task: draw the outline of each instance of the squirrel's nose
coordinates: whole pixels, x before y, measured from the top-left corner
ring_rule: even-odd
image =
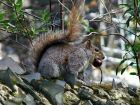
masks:
[[[102,59],[105,59],[105,56],[103,56]]]

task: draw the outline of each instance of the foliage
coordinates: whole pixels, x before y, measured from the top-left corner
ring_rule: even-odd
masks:
[[[47,10],[43,10],[43,12],[40,12],[40,14],[35,15],[29,12],[26,12],[26,9],[23,8],[23,0],[7,0],[4,2],[5,1],[0,1],[0,30],[1,30],[5,31],[14,35],[20,35],[25,37],[31,39],[36,35],[41,32],[47,31],[48,30],[48,26],[50,18],[50,15]],[[30,9],[32,13],[35,10]],[[37,23],[38,21],[38,25]],[[47,27],[46,25],[47,23]],[[38,15],[40,16],[37,16]]]
[[[131,60],[131,63],[127,65],[123,68],[121,70],[121,74],[123,74],[126,69],[130,66],[136,66],[137,72],[133,72],[129,73],[132,75],[136,75],[139,76],[139,80],[140,78],[140,59],[139,61],[140,57],[140,26],[139,28],[140,22],[140,1],[138,0],[131,0],[130,4],[121,4],[121,6],[123,6],[127,7],[127,9],[124,14],[125,17],[127,15],[128,18],[126,22],[126,26],[134,32],[131,32],[132,35],[134,35],[134,39],[133,42],[129,41],[127,38],[123,37],[124,41],[125,39],[126,45],[126,51],[129,53],[126,53],[123,59],[120,63],[116,70],[116,75],[119,71],[121,65],[122,67],[122,63],[123,65],[126,61]],[[129,58],[128,56],[129,54]]]

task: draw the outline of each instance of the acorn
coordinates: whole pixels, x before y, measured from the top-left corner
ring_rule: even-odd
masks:
[[[93,65],[93,66],[98,67],[100,67],[102,64],[102,60],[97,58],[95,60],[94,58]]]

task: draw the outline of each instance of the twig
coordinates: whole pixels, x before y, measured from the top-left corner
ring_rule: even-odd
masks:
[[[42,20],[42,18],[38,16],[28,12],[24,11],[25,14],[32,16],[39,20]]]
[[[119,33],[110,33],[112,34],[108,34],[105,36],[111,35],[115,35],[120,37],[121,38],[130,45],[132,46],[132,45],[127,38]],[[101,35],[104,36],[106,35]]]
[[[112,19],[112,17],[110,13],[105,4],[103,0],[100,0],[102,3],[104,7],[108,13],[110,17]],[[112,21],[112,20],[111,20],[111,21]]]
[[[61,4],[60,8],[61,18],[60,17],[61,21],[61,28],[63,32],[64,30],[64,19],[63,21],[64,17],[64,8]],[[64,5],[64,0],[62,0],[61,1]]]
[[[68,12],[72,12],[59,0],[57,1],[66,9],[67,9]]]
[[[103,77],[102,69],[100,67],[99,69],[101,73],[100,85],[102,83]]]
[[[51,28],[53,31],[54,27],[53,22],[52,9],[52,4],[51,0],[49,0],[49,11],[51,15]]]

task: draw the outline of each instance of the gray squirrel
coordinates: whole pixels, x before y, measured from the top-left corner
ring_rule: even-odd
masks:
[[[82,38],[82,30],[80,22],[81,15],[80,10],[81,5],[83,5],[83,0],[75,0],[73,4],[74,4],[69,15],[67,31],[52,31],[41,35],[35,39],[34,39],[29,52],[33,66],[33,70],[40,72],[42,76],[48,79],[53,78],[58,78],[63,77],[65,81],[71,84],[76,84],[76,80],[78,79],[78,74],[83,72],[88,66],[90,64],[95,65],[93,66],[97,67],[101,66],[104,56],[103,52],[96,47],[92,44],[92,37],[84,37]],[[77,43],[74,42],[81,39],[83,40]]]

